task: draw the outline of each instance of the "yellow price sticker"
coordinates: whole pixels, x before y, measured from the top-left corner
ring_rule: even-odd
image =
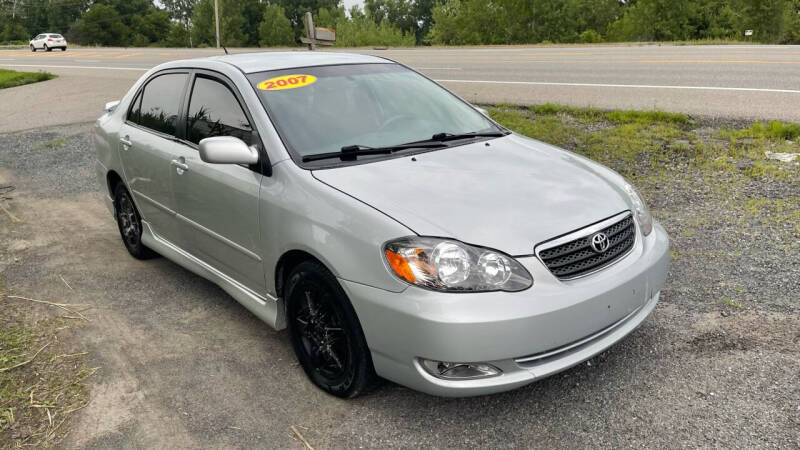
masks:
[[[272,78],[261,82],[256,86],[261,90],[279,90],[292,89],[307,86],[316,82],[317,78],[313,75],[299,74],[293,74]]]

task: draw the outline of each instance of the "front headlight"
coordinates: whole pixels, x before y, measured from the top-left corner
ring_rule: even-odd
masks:
[[[444,291],[457,292],[516,291],[524,290],[532,285],[533,279],[526,269],[513,258],[495,250],[472,246],[454,240],[425,237],[408,237],[389,242],[384,247],[384,256],[388,265],[397,276],[410,283],[427,288]]]
[[[625,189],[632,201],[635,215],[644,236],[650,235],[653,227],[653,219],[644,201],[631,184],[626,184]]]

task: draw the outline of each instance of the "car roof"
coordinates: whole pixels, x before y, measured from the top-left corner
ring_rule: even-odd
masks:
[[[308,51],[293,51],[289,52],[268,52],[246,53],[216,56],[204,58],[198,60],[217,61],[227,63],[236,67],[246,73],[252,73],[266,71],[304,67],[329,65],[350,64],[393,63],[393,61],[383,58],[361,54],[325,51],[312,52]]]

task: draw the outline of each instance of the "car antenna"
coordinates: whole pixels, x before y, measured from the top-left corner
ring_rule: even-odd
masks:
[[[228,55],[229,54],[225,46],[222,46],[223,49],[226,55]]]

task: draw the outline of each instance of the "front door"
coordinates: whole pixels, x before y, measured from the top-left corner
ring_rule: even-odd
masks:
[[[232,87],[227,81],[209,75],[197,74],[194,79],[184,118],[185,125],[179,158],[180,166],[172,167],[170,176],[179,222],[184,234],[185,249],[223,273],[256,292],[263,292],[265,287],[259,221],[259,193],[262,174],[250,167],[233,164],[208,164],[199,159],[198,142],[206,137],[231,136],[239,138],[249,144],[255,144],[258,138]]]
[[[150,79],[138,94],[127,114],[126,120],[120,130],[119,152],[121,157],[124,172],[129,188],[143,220],[157,236],[174,243],[180,242],[180,232],[176,222],[175,206],[170,184],[170,176],[171,162],[176,159],[182,145],[176,141],[175,136],[179,113],[188,73],[166,73]]]

